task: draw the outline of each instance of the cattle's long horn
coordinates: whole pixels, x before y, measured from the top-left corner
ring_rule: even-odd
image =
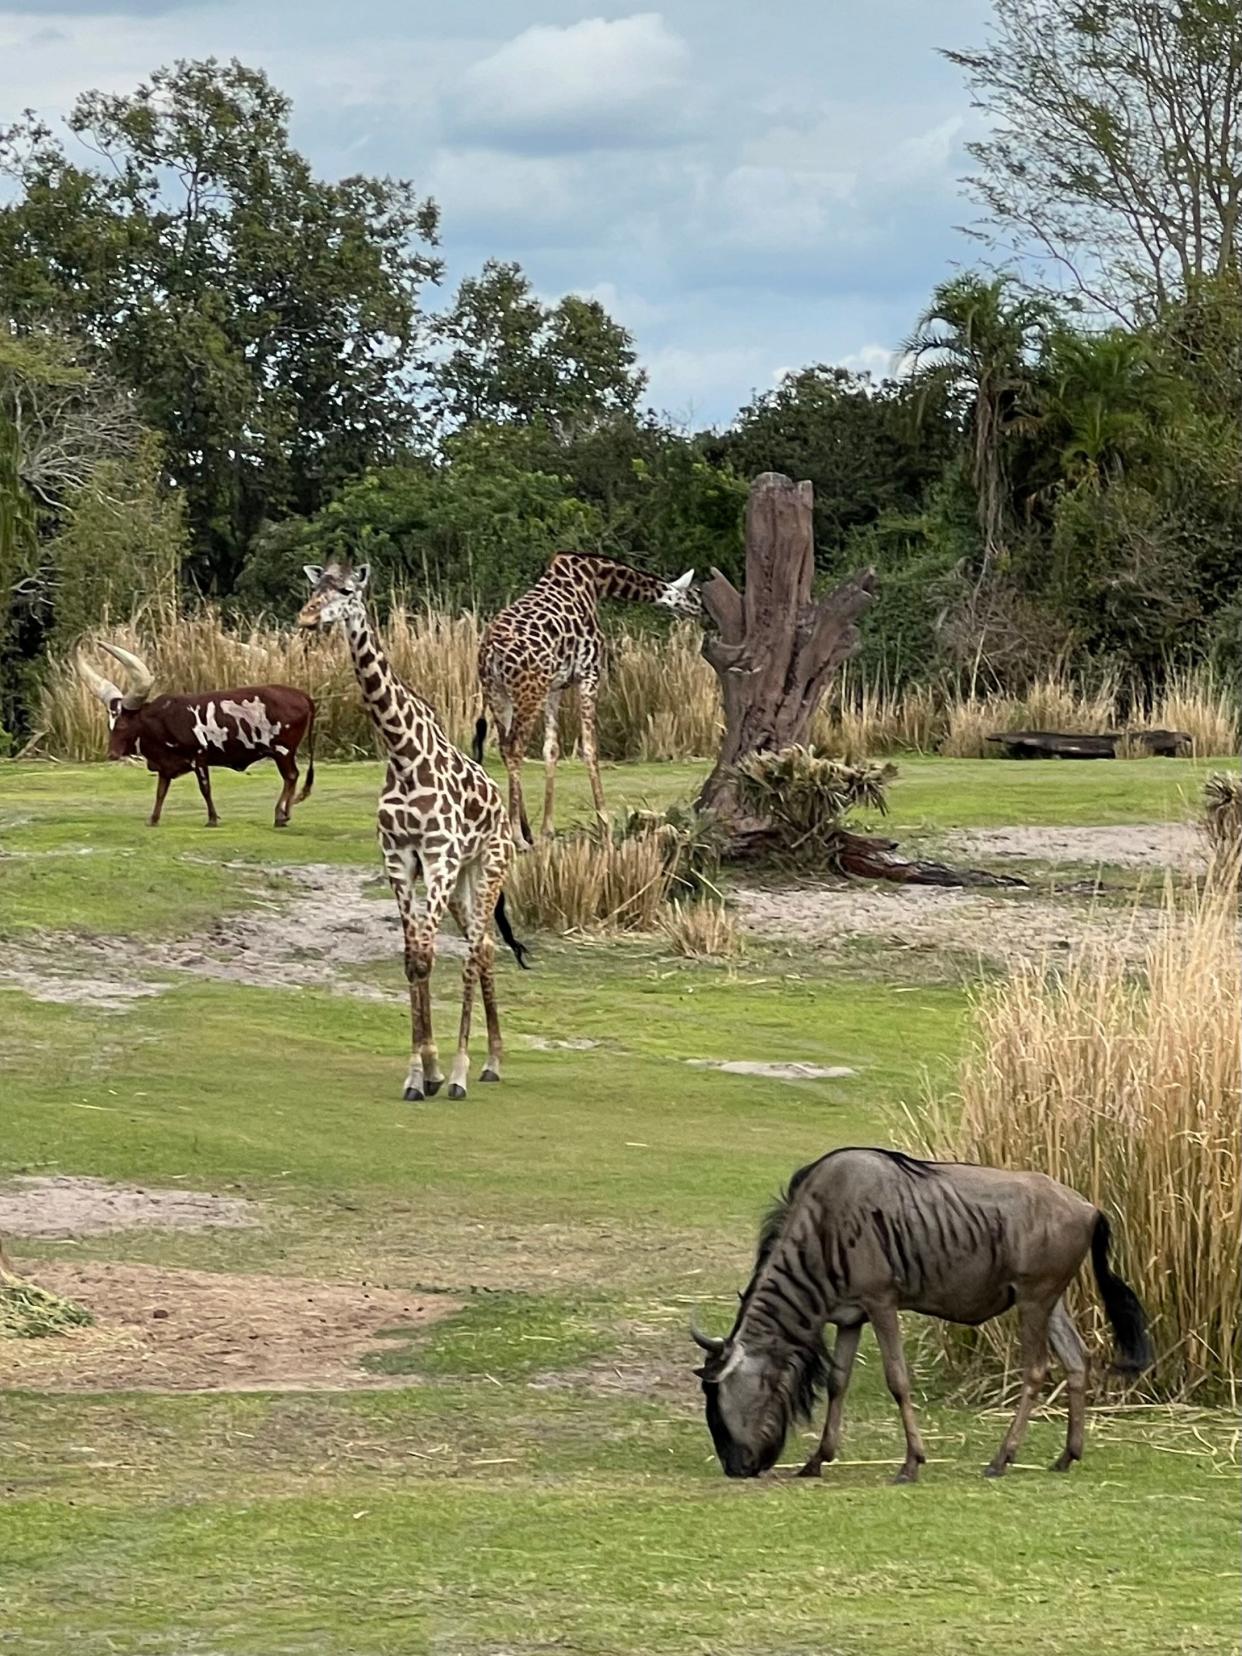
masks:
[[[116,658],[130,672],[131,686],[122,699],[124,709],[134,711],[141,707],[148,698],[154,682],[154,675],[141,659],[126,649],[103,642],[101,647]]]
[[[118,687],[93,669],[79,649],[76,656],[76,666],[79,673],[89,688],[106,707],[110,707],[113,702],[121,698],[122,693]]]
[[[719,1356],[723,1354],[726,1344],[725,1339],[704,1334],[693,1322],[690,1326],[691,1337],[702,1350],[714,1356]]]

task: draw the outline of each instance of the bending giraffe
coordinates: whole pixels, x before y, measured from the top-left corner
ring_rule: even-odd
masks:
[[[559,757],[558,710],[564,689],[577,685],[583,758],[588,771],[595,811],[603,819],[606,806],[599,774],[597,742],[597,698],[605,647],[598,619],[599,598],[651,603],[696,617],[702,611],[691,568],[674,582],[592,554],[555,554],[538,583],[490,621],[480,645],[479,672],[485,703],[496,723],[501,753],[508,773],[509,819],[514,839],[533,844],[522,795],[521,768],[536,722],[544,714],[545,793],[542,832],[546,837],[554,832],[555,777]],[[481,763],[487,726],[486,716],[477,721],[474,752]]]
[[[404,935],[404,957],[411,1005],[412,1053],[403,1098],[414,1101],[436,1094],[444,1080],[432,1031],[430,984],[439,926],[447,909],[467,942],[458,1041],[447,1091],[451,1099],[466,1097],[469,1068],[468,1046],[476,981],[482,994],[489,1048],[480,1081],[498,1082],[503,1048],[495,993],[492,918],[522,967],[525,951],[512,934],[504,911],[502,885],[515,851],[501,792],[485,772],[450,742],[434,709],[396,678],[369,618],[364,599],[369,569],[334,562],[326,568],[304,566],[313,591],[298,617],[299,626],[313,630],[339,621],[343,625],[364,704],[388,751],[388,765],[377,808],[377,832],[386,872],[399,908]],[[417,895],[420,878],[425,892],[421,906]]]

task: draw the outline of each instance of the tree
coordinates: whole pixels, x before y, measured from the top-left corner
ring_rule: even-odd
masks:
[[[965,71],[977,106],[993,119],[992,136],[968,146],[979,171],[967,182],[986,214],[983,232],[989,241],[1066,282],[1090,302],[1128,320],[1149,318],[1203,278],[1220,278],[1238,270],[1242,211],[1242,10],[1234,0],[995,0],[995,24],[987,47],[944,54]]]
[[[736,767],[750,755],[779,752],[801,743],[831,675],[857,650],[859,639],[854,623],[874,599],[874,573],[865,570],[818,601],[811,596],[814,574],[812,485],[767,472],[753,482],[746,510],[746,584],[742,594],[716,569],[702,588],[703,607],[715,629],[704,638],[703,653],[720,681],[726,727],[717,760],[698,797],[698,808],[713,813],[737,835],[747,832],[747,811]]]
[[[1048,306],[1015,290],[1007,278],[987,280],[971,273],[941,283],[906,346],[916,377],[942,394],[957,393],[966,398],[970,435],[970,475],[975,495],[982,550],[978,576],[982,580],[995,556],[1003,548],[1010,508],[1006,469],[1006,438],[1024,416],[1032,378],[1028,358],[1051,318]]]
[[[527,277],[516,264],[488,260],[480,276],[464,279],[449,309],[435,320],[433,335],[439,350],[432,367],[432,407],[442,428],[449,431],[473,424],[541,424],[563,442],[619,415],[632,415],[645,385],[630,334],[611,319],[599,303],[572,294],[547,307],[534,294]]]
[[[0,307],[23,330],[50,316],[67,322],[100,348],[163,438],[167,470],[185,492],[194,548],[191,573],[204,588],[228,592],[259,524],[293,511],[314,511],[349,477],[401,451],[415,428],[407,382],[420,357],[420,286],[436,276],[437,209],[405,182],[359,177],[324,183],[288,141],[289,104],[260,71],[208,59],[159,70],[131,96],[91,92],[78,99],[67,123],[96,159],[80,166],[32,114],[0,134],[0,164],[19,184],[20,197],[0,212]]]
[[[706,458],[728,466],[746,480],[769,469],[809,480],[815,491],[815,531],[817,543],[830,559],[839,554],[853,532],[867,528],[887,512],[914,512],[956,446],[958,427],[950,399],[929,387],[916,388],[904,380],[872,381],[838,366],[817,364],[786,375],[774,390],[764,393],[740,411],[730,431],[705,445]]]

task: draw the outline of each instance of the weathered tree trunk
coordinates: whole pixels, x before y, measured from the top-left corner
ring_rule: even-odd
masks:
[[[717,569],[701,589],[704,609],[717,631],[704,637],[703,654],[720,678],[726,729],[717,761],[697,802],[742,833],[746,829],[732,774],[733,765],[749,752],[780,749],[805,740],[808,724],[830,678],[859,647],[855,622],[872,601],[877,586],[873,570],[860,572],[817,603],[812,600],[814,561],[811,484],[769,472],[754,479],[747,504],[745,591],[741,595]]]

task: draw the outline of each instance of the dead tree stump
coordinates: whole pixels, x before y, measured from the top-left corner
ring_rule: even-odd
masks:
[[[753,480],[747,505],[745,591],[741,594],[716,568],[701,589],[704,610],[717,631],[704,636],[703,654],[720,680],[726,728],[717,761],[696,802],[739,832],[746,832],[732,771],[738,760],[751,752],[781,749],[805,741],[809,722],[831,677],[856,650],[860,639],[855,624],[877,591],[874,570],[862,571],[817,602],[813,601],[814,556],[811,484],[768,471]]]

